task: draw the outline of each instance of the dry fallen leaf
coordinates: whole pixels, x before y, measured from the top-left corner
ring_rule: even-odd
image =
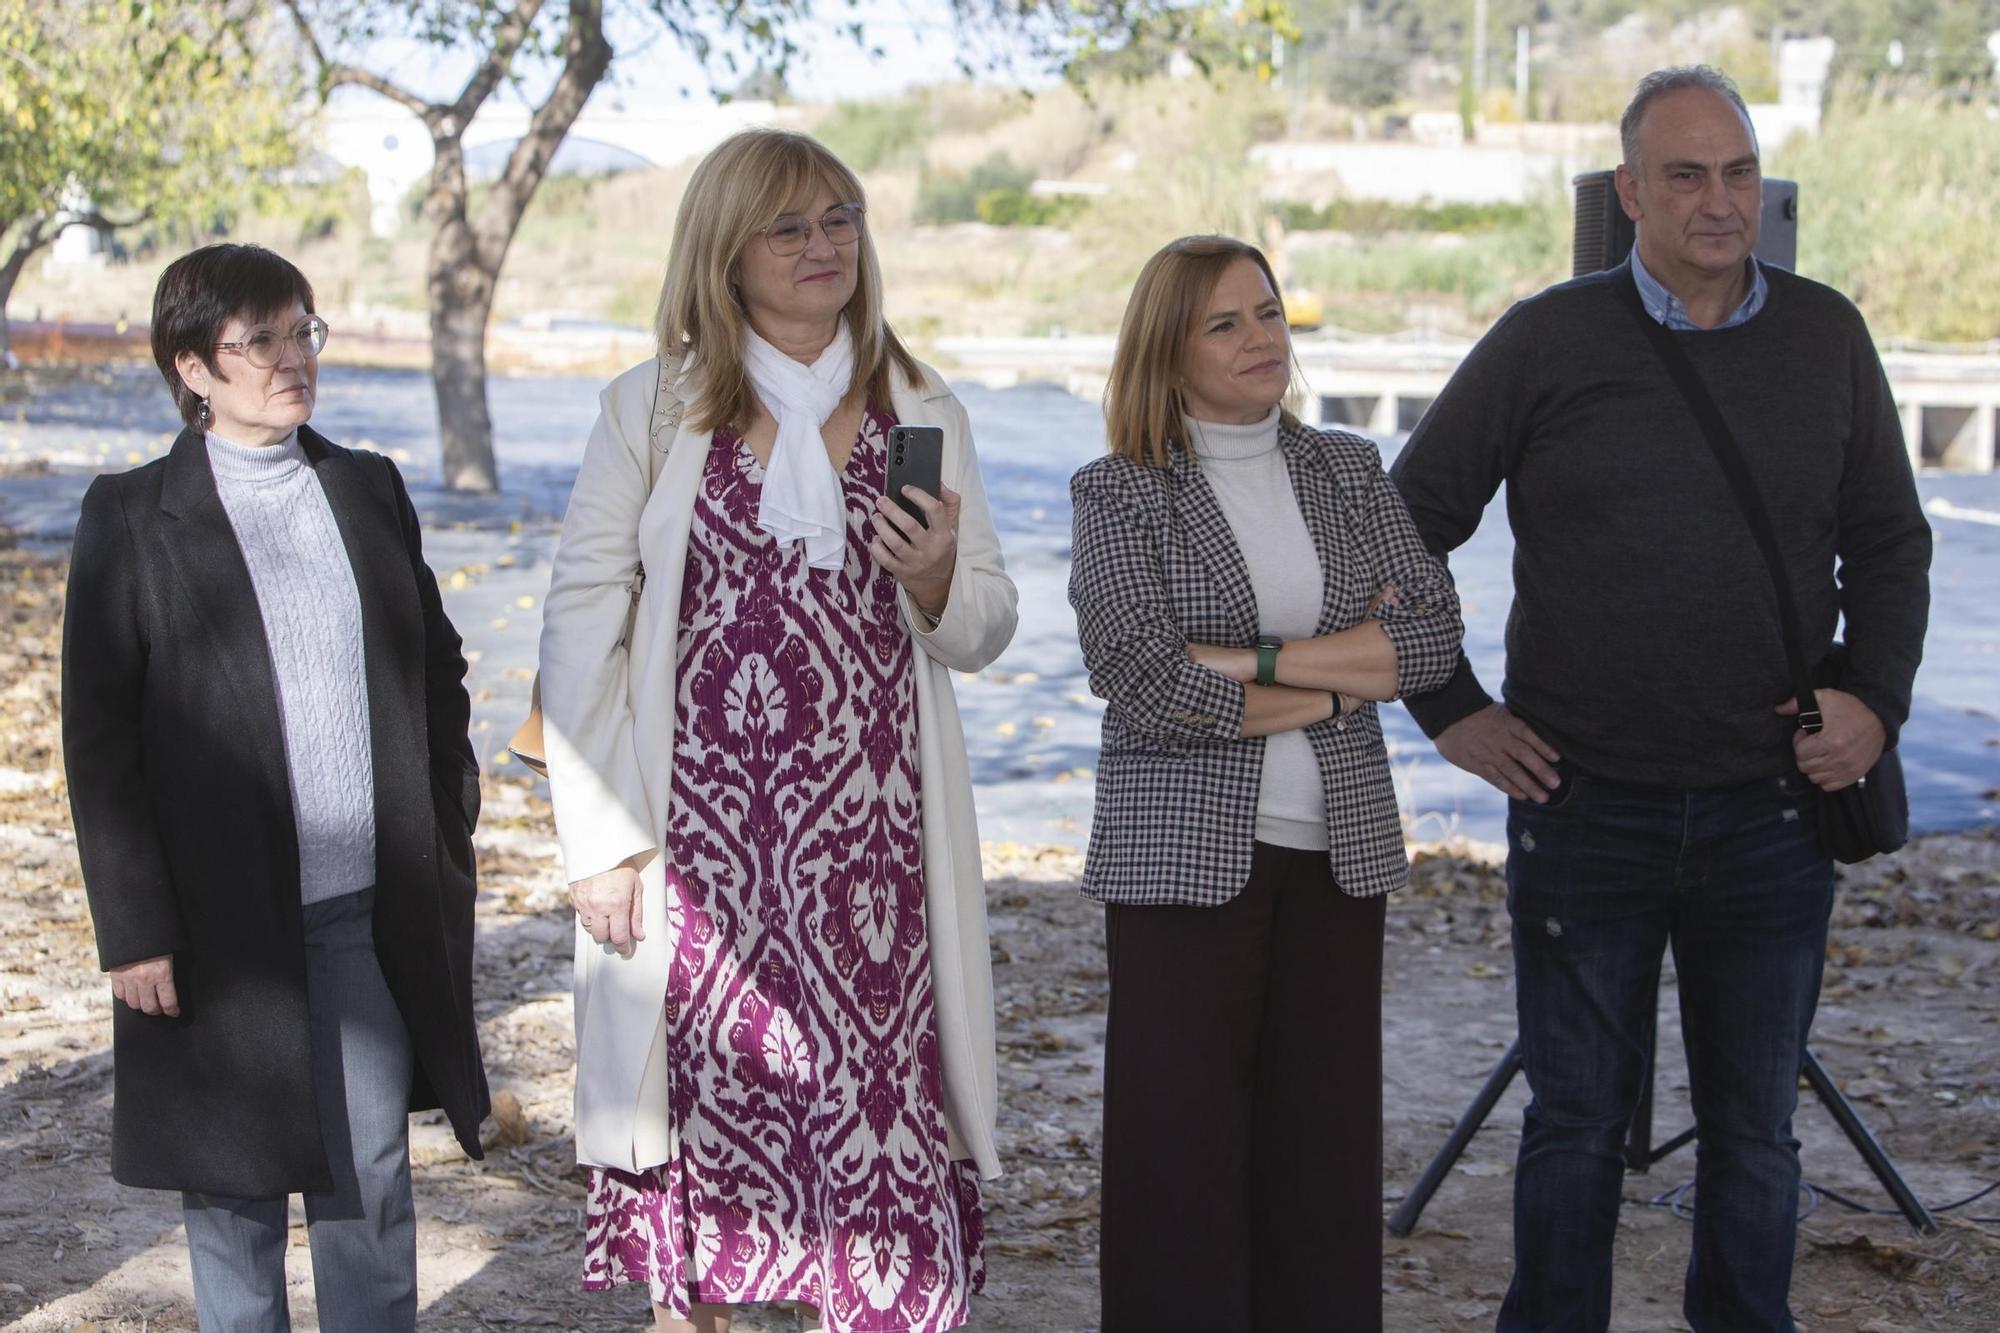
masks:
[[[490,1114],[491,1130],[482,1130],[481,1145],[487,1149],[515,1147],[525,1144],[529,1138],[529,1129],[524,1111],[516,1094],[508,1090],[501,1090],[493,1095]]]
[[[1917,1260],[1912,1254],[1898,1246],[1879,1244],[1864,1234],[1857,1234],[1845,1241],[1831,1242],[1815,1240],[1811,1242],[1816,1248],[1826,1252],[1851,1254],[1861,1259],[1870,1266],[1892,1276],[1905,1276],[1916,1266]]]

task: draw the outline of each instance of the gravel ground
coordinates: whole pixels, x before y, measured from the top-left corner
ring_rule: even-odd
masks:
[[[62,564],[44,553],[0,552],[0,1083],[0,1319],[21,1330],[181,1330],[195,1327],[175,1199],[113,1185],[106,1173],[111,1085],[108,989],[98,975],[67,815],[56,730]],[[425,1329],[638,1329],[647,1325],[643,1292],[583,1293],[576,1285],[582,1188],[569,1137],[569,927],[545,802],[505,774],[489,776],[481,830],[478,1011],[499,1108],[484,1165],[462,1160],[440,1124],[419,1122],[414,1138]],[[1922,1198],[1945,1203],[2000,1178],[2000,829],[1934,836],[1844,875],[1814,1046]],[[1077,855],[1060,849],[994,843],[986,848],[999,1016],[1005,1177],[988,1185],[990,1279],[972,1326],[1023,1332],[1092,1329],[1104,976],[1100,911],[1076,894]],[[1514,1034],[1506,917],[1495,847],[1418,846],[1414,884],[1390,908],[1385,1003],[1387,1197],[1400,1198]],[[1793,1305],[1809,1333],[2000,1329],[2000,1229],[1965,1215],[2000,1216],[1999,1192],[1944,1217],[1940,1233],[1920,1238],[1896,1217],[1856,1214],[1822,1198],[1801,1231]],[[1384,1284],[1391,1330],[1487,1329],[1507,1280],[1509,1181],[1523,1091],[1509,1092],[1407,1239],[1390,1238]],[[1627,1181],[1615,1326],[1621,1333],[1676,1329],[1689,1227],[1654,1199],[1691,1177],[1686,1151]],[[1883,1195],[1822,1107],[1807,1093],[1798,1119],[1809,1181],[1881,1207]],[[1686,1083],[1672,998],[1662,998],[1658,1138],[1686,1123]],[[315,1328],[302,1224],[290,1257],[297,1327]],[[1300,1310],[1298,1329],[1340,1329],[1338,1310]],[[740,1319],[739,1329],[791,1329],[790,1316],[765,1312]]]

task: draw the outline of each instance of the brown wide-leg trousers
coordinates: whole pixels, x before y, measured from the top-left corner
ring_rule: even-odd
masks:
[[[1294,1333],[1380,1333],[1381,1318],[1381,988],[1385,901],[1347,897],[1332,881],[1326,854],[1256,844],[1249,880],[1238,895],[1220,907],[1107,905],[1106,919],[1111,995],[1107,1034],[1101,1247],[1102,1333]]]

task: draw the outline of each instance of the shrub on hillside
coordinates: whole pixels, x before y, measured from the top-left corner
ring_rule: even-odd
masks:
[[[921,175],[913,216],[918,224],[937,224],[980,220],[979,203],[983,196],[1000,192],[1011,191],[1024,197],[1034,178],[1032,169],[1020,166],[1004,153],[994,153],[963,175],[925,170]]]
[[[1527,205],[1503,202],[1462,202],[1403,204],[1380,200],[1339,198],[1321,207],[1293,201],[1279,201],[1272,206],[1287,231],[1328,230],[1367,234],[1401,231],[1468,233],[1494,231],[1522,225],[1530,220],[1532,209]]]
[[[1468,334],[1477,334],[1510,303],[1568,275],[1572,212],[1566,192],[1552,188],[1537,193],[1510,223],[1464,234],[1419,233],[1414,230],[1361,231],[1355,244],[1291,252],[1293,281],[1322,297],[1329,323],[1352,328],[1370,326],[1393,329],[1413,323],[1412,311],[1422,307],[1424,322]],[[1357,312],[1373,310],[1384,317],[1378,322],[1360,318]]]
[[[1044,226],[1061,225],[1077,215],[1089,201],[1076,196],[1049,196],[1032,194],[1022,188],[1009,187],[985,192],[974,201],[978,221],[998,226]]]
[[[1983,342],[2000,333],[2000,246],[1993,241],[1993,220],[2000,215],[2000,129],[1986,107],[1942,97],[1902,100],[1881,97],[1837,101],[1816,138],[1796,137],[1768,152],[1764,168],[1769,176],[1796,179],[1799,185],[1799,272],[1841,290],[1860,306],[1876,338],[1905,337],[1954,342]]]
[[[920,152],[930,132],[923,107],[914,101],[841,102],[813,131],[816,137],[857,173],[868,172],[899,159],[906,159]]]

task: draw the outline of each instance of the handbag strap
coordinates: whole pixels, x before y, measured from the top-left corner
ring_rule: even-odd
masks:
[[[671,434],[683,415],[685,404],[669,382],[677,377],[663,356],[659,361],[660,371],[656,384],[646,443],[647,465],[647,500],[656,488],[665,455],[671,445]],[[641,561],[636,564],[628,588],[629,602],[620,645],[628,648],[635,630],[637,610],[646,582],[645,564]],[[663,443],[661,435],[668,435]]]
[[[663,442],[659,437],[678,426],[685,407],[672,382],[679,378],[678,371],[670,366],[665,355],[659,358],[659,376],[656,384],[648,436],[648,498],[656,486],[664,457],[671,444],[671,438]]]
[[[686,406],[670,382],[678,377],[676,372],[669,368],[665,357],[661,357],[659,377],[656,384],[647,438],[647,496],[648,500],[657,485],[664,458],[671,445],[671,433],[678,425]],[[635,604],[644,586],[645,574],[644,566],[641,562],[635,570],[631,593]],[[670,436],[665,442],[660,439],[663,434]]]
[[[1684,397],[1731,488],[1766,565],[1776,597],[1787,662],[1798,707],[1798,727],[1816,734],[1823,726],[1804,652],[1798,612],[1769,517],[1736,439],[1676,336],[1646,310],[1630,267],[1625,280],[1618,283],[1626,308],[1654,347],[1667,372]]]

